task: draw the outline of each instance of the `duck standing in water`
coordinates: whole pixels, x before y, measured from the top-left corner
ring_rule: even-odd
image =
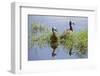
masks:
[[[75,24],[71,21],[69,21],[69,25],[70,27],[69,31],[72,32],[73,32],[73,27],[71,26]],[[69,52],[70,57],[73,53],[72,54],[73,45],[73,43],[69,51]]]
[[[52,27],[52,34],[50,38],[50,45],[53,50],[52,53],[52,57],[56,56],[56,52],[55,54],[56,49],[58,46],[58,39],[56,35],[57,29],[54,27]]]
[[[72,34],[73,30],[72,24],[73,25],[75,24],[71,21],[69,21],[69,29],[66,29],[63,34],[60,38],[61,39],[67,39],[67,36]],[[72,53],[73,45],[72,43],[70,50],[69,49],[69,54],[71,57]]]
[[[73,25],[75,24],[71,21],[69,21],[69,29],[67,29],[65,30],[60,38],[60,39],[64,39],[68,36],[67,35],[73,32],[73,30],[72,23]]]

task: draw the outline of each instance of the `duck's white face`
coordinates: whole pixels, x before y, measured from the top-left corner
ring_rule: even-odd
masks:
[[[56,27],[53,27],[52,30],[53,32],[57,32],[57,31]]]

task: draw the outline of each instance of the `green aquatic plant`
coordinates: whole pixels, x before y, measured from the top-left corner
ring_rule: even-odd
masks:
[[[74,42],[74,38],[73,33],[68,33],[65,38],[66,39],[63,39],[61,40],[64,46],[64,47],[69,49],[73,47]]]
[[[79,53],[84,54],[87,52],[88,44],[88,31],[86,30],[82,30],[78,32],[76,32],[68,33],[64,39],[60,39],[60,44],[64,46],[66,49],[70,49],[73,48],[77,50],[77,52],[81,52]]]
[[[45,46],[50,43],[50,32],[45,32],[47,33],[42,33],[38,40],[38,45],[41,47]]]
[[[50,32],[49,28],[45,25],[37,23],[33,23],[31,26],[31,30],[33,31],[29,32],[30,34],[29,35],[31,36],[28,37],[29,39],[28,38],[29,42],[29,47],[31,47],[35,45],[37,45],[41,47],[45,46],[47,43],[48,45],[48,43],[50,40]]]
[[[79,52],[83,54],[87,52],[88,46],[88,31],[84,30],[86,31],[81,31],[76,33],[76,37],[75,42],[76,40],[75,45],[75,47],[78,51],[79,49]]]
[[[44,32],[44,31],[48,30],[48,27],[45,25],[37,23],[32,23],[32,33]]]

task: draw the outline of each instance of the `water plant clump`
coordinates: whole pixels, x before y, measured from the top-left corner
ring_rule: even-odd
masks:
[[[87,52],[88,48],[88,33],[85,29],[85,31],[81,31],[76,33],[76,37],[75,42],[76,40],[75,47],[78,51],[79,50],[80,53],[85,54]]]
[[[31,31],[29,35],[32,35],[28,37],[29,39],[29,43],[30,47],[34,46],[34,45],[38,44],[38,46],[43,47],[44,46],[49,42],[50,38],[49,35],[50,37],[50,32],[48,27],[45,25],[44,25],[37,23],[33,23],[31,27],[32,34]]]

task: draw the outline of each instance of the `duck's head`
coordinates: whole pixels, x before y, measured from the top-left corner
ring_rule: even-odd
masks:
[[[71,31],[73,31],[73,29],[72,25],[75,25],[75,23],[71,21],[69,21],[69,26]]]
[[[57,32],[57,31],[56,27],[52,27],[52,32]]]
[[[75,25],[75,23],[70,20],[69,23],[69,25]]]

